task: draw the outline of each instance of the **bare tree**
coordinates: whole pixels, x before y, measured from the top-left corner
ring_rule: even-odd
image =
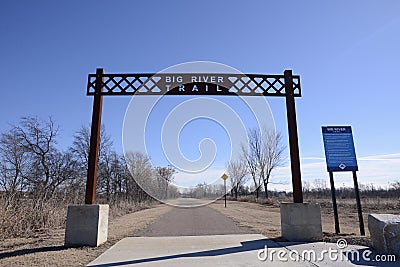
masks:
[[[53,177],[48,187],[49,189],[49,197],[52,197],[56,191],[71,184],[70,182],[74,182],[79,174],[78,165],[79,164],[73,156],[72,152],[61,152],[57,151],[57,152],[53,154],[50,165],[51,171]]]
[[[121,170],[120,166],[121,164],[120,159],[118,155],[115,151],[107,151],[107,153],[104,153],[103,158],[99,164],[98,179],[98,183],[99,191],[104,193],[106,197],[107,203],[111,200],[115,201],[116,187],[119,181],[121,174]]]
[[[90,128],[84,126],[75,134],[73,145],[65,152],[56,147],[59,134],[59,129],[51,117],[45,121],[34,117],[23,117],[18,123],[11,125],[11,129],[0,133],[0,237],[24,235],[28,233],[32,233],[37,229],[46,229],[54,225],[61,226],[64,222],[64,213],[65,204],[79,203],[83,200],[87,171],[87,167],[90,139]],[[105,196],[110,203],[119,206],[119,200],[123,197],[128,201],[138,202],[152,200],[136,181],[145,181],[145,188],[156,188],[157,181],[155,171],[151,166],[147,157],[139,153],[128,155],[129,170],[123,157],[112,150],[112,143],[103,126],[101,135],[98,176],[99,199]],[[177,188],[168,187],[168,195],[178,196],[179,192]],[[168,176],[167,180],[172,182],[172,177]],[[131,207],[135,205],[126,205]]]
[[[257,129],[250,129],[248,134],[249,138],[249,144],[248,152],[244,152],[244,157],[253,179],[256,192],[256,198],[258,198],[258,193],[262,185],[264,185],[265,197],[268,198],[268,184],[269,184],[272,171],[278,167],[283,166],[286,160],[284,154],[286,147],[281,144],[282,137],[281,134],[274,131],[265,131],[261,132]]]
[[[87,174],[89,150],[90,150],[90,125],[83,125],[79,130],[75,132],[73,143],[69,149],[73,156],[77,162],[77,168],[79,171],[76,175],[76,179],[75,187],[80,191],[82,191],[78,193],[82,194],[85,187],[86,180]],[[100,191],[106,192],[107,199],[109,199],[111,195],[111,179],[108,175],[111,171],[111,158],[116,155],[111,155],[113,151],[112,150],[112,143],[110,135],[108,134],[104,125],[101,125],[100,136],[99,154],[97,180],[97,185]],[[105,185],[106,189],[103,188]]]
[[[257,154],[257,150],[259,150],[258,146],[258,142],[253,140],[253,141],[249,140],[249,145],[248,143],[246,147],[243,143],[241,146],[242,150],[242,161],[245,162],[246,167],[249,174],[250,174],[254,184],[254,190],[256,194],[256,200],[257,200],[259,196],[260,184],[261,186],[260,176],[257,175],[258,167]]]
[[[173,180],[174,177],[173,176],[176,172],[176,170],[174,168],[170,167],[156,167],[156,173],[157,183],[159,190],[162,195],[160,196],[163,198],[167,198],[168,196],[168,189],[170,185],[170,184]]]
[[[145,192],[149,192],[156,193],[155,186],[156,188],[153,178],[153,170],[149,158],[141,152],[126,152],[125,156],[127,167],[130,173],[129,179],[126,182],[127,189],[127,194],[134,199],[140,202],[149,196]]]
[[[208,197],[207,196],[207,183],[205,182],[201,183],[198,183],[192,190],[192,197],[200,199]]]
[[[394,191],[396,191],[400,192],[400,181],[396,181],[392,183],[391,186]]]
[[[302,189],[304,193],[308,193],[312,191],[312,187],[310,182],[308,181],[303,181],[302,184]]]
[[[239,188],[244,185],[247,182],[248,178],[247,173],[246,163],[241,160],[235,160],[237,161],[232,161],[228,164],[227,168],[227,172],[229,177],[232,189],[235,195],[235,199],[237,200]]]
[[[263,137],[262,148],[261,152],[258,157],[259,165],[259,171],[264,185],[265,195],[268,199],[268,184],[269,184],[272,171],[278,167],[285,166],[286,158],[284,154],[286,147],[281,144],[282,138],[281,134],[274,131],[265,131]]]
[[[323,191],[327,188],[326,181],[322,179],[314,179],[313,183],[314,187],[315,190],[319,192],[322,192]]]
[[[2,133],[0,140],[0,187],[3,192],[4,190],[7,200],[7,206],[13,203],[18,193],[22,194],[25,188],[24,177],[24,172],[28,169],[27,151],[22,146],[22,139],[18,134],[15,127],[8,132]]]
[[[86,172],[88,164],[88,159],[90,147],[90,125],[83,125],[75,134],[73,143],[70,149],[74,155],[78,158]],[[105,158],[112,148],[113,144],[110,136],[107,132],[105,127],[102,123],[100,133],[99,157],[99,162]]]
[[[32,192],[35,194],[37,199],[41,200],[50,198],[56,184],[60,184],[55,180],[59,179],[53,169],[54,157],[56,157],[59,152],[55,147],[57,134],[58,134],[58,127],[56,126],[51,118],[46,122],[40,120],[36,117],[23,117],[20,122],[20,125],[13,127],[18,136],[21,141],[22,148],[30,154],[30,167],[29,174],[26,175],[26,178],[30,184]]]

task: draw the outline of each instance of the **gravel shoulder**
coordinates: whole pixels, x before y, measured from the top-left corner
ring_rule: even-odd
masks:
[[[145,209],[110,220],[109,224],[108,241],[96,248],[89,247],[77,248],[64,248],[64,229],[60,229],[32,238],[16,238],[4,240],[0,244],[0,266],[84,266],[96,258],[114,244],[121,239],[128,236],[133,236],[139,231],[144,229],[157,220],[172,209],[169,205],[157,205],[147,209]]]

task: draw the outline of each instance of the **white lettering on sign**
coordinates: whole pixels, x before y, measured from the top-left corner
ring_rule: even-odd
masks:
[[[223,92],[220,86],[224,81],[224,76],[208,75],[200,75],[188,76],[170,75],[164,77],[165,83],[165,87],[166,91],[170,91],[174,88],[177,88],[179,92],[197,92],[205,90],[205,92],[209,92],[209,84],[212,84],[211,88],[215,88],[216,92]],[[203,83],[203,86],[199,86],[199,84],[188,85],[187,83]]]
[[[183,77],[181,76],[166,76],[165,78],[165,82],[168,83],[172,83],[170,82],[174,83],[176,82],[178,83],[182,83],[183,81]]]
[[[331,128],[327,128],[325,129],[329,132],[345,132],[346,130],[346,128],[342,127],[329,127]]]
[[[213,83],[217,83],[215,82],[222,83],[223,83],[223,77],[219,76],[193,76],[192,75],[191,80],[192,83],[196,82]]]

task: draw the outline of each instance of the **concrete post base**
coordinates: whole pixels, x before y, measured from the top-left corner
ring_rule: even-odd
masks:
[[[320,205],[317,203],[281,203],[280,207],[281,221],[281,227],[282,237],[290,241],[322,241],[322,229],[321,216]]]
[[[373,248],[377,250],[378,252],[386,254],[395,254],[400,257],[400,215],[386,214],[368,214],[368,226],[372,242]]]
[[[94,204],[92,205],[72,205],[68,206],[67,218],[65,234],[65,247],[91,246],[98,246],[107,240],[108,228],[108,221],[109,205],[102,205]]]

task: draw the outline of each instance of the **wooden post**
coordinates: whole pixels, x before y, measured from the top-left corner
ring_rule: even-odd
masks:
[[[298,138],[296,117],[295,104],[292,74],[292,70],[285,70],[284,73],[285,85],[286,105],[287,113],[288,131],[289,137],[290,155],[291,167],[292,179],[293,195],[293,199],[294,203],[303,203],[303,197],[301,176],[300,165],[299,149],[298,144]]]
[[[96,72],[96,81],[94,98],[92,116],[89,157],[88,160],[88,167],[86,189],[85,204],[94,204],[95,200],[96,192],[96,181],[98,164],[100,137],[101,118],[102,112],[102,97],[101,93],[103,90],[103,78],[102,76],[104,73],[103,69],[98,68]]]
[[[360,233],[363,237],[365,234],[364,223],[363,218],[359,192],[357,177],[356,171],[353,171],[353,179],[355,191],[356,200],[357,204],[357,208],[359,220]]]
[[[333,172],[329,172],[330,182],[331,188],[331,192],[333,207],[334,216],[335,228],[335,233],[338,234],[340,233],[340,230],[339,221],[337,208],[336,197],[335,187],[334,185]]]

